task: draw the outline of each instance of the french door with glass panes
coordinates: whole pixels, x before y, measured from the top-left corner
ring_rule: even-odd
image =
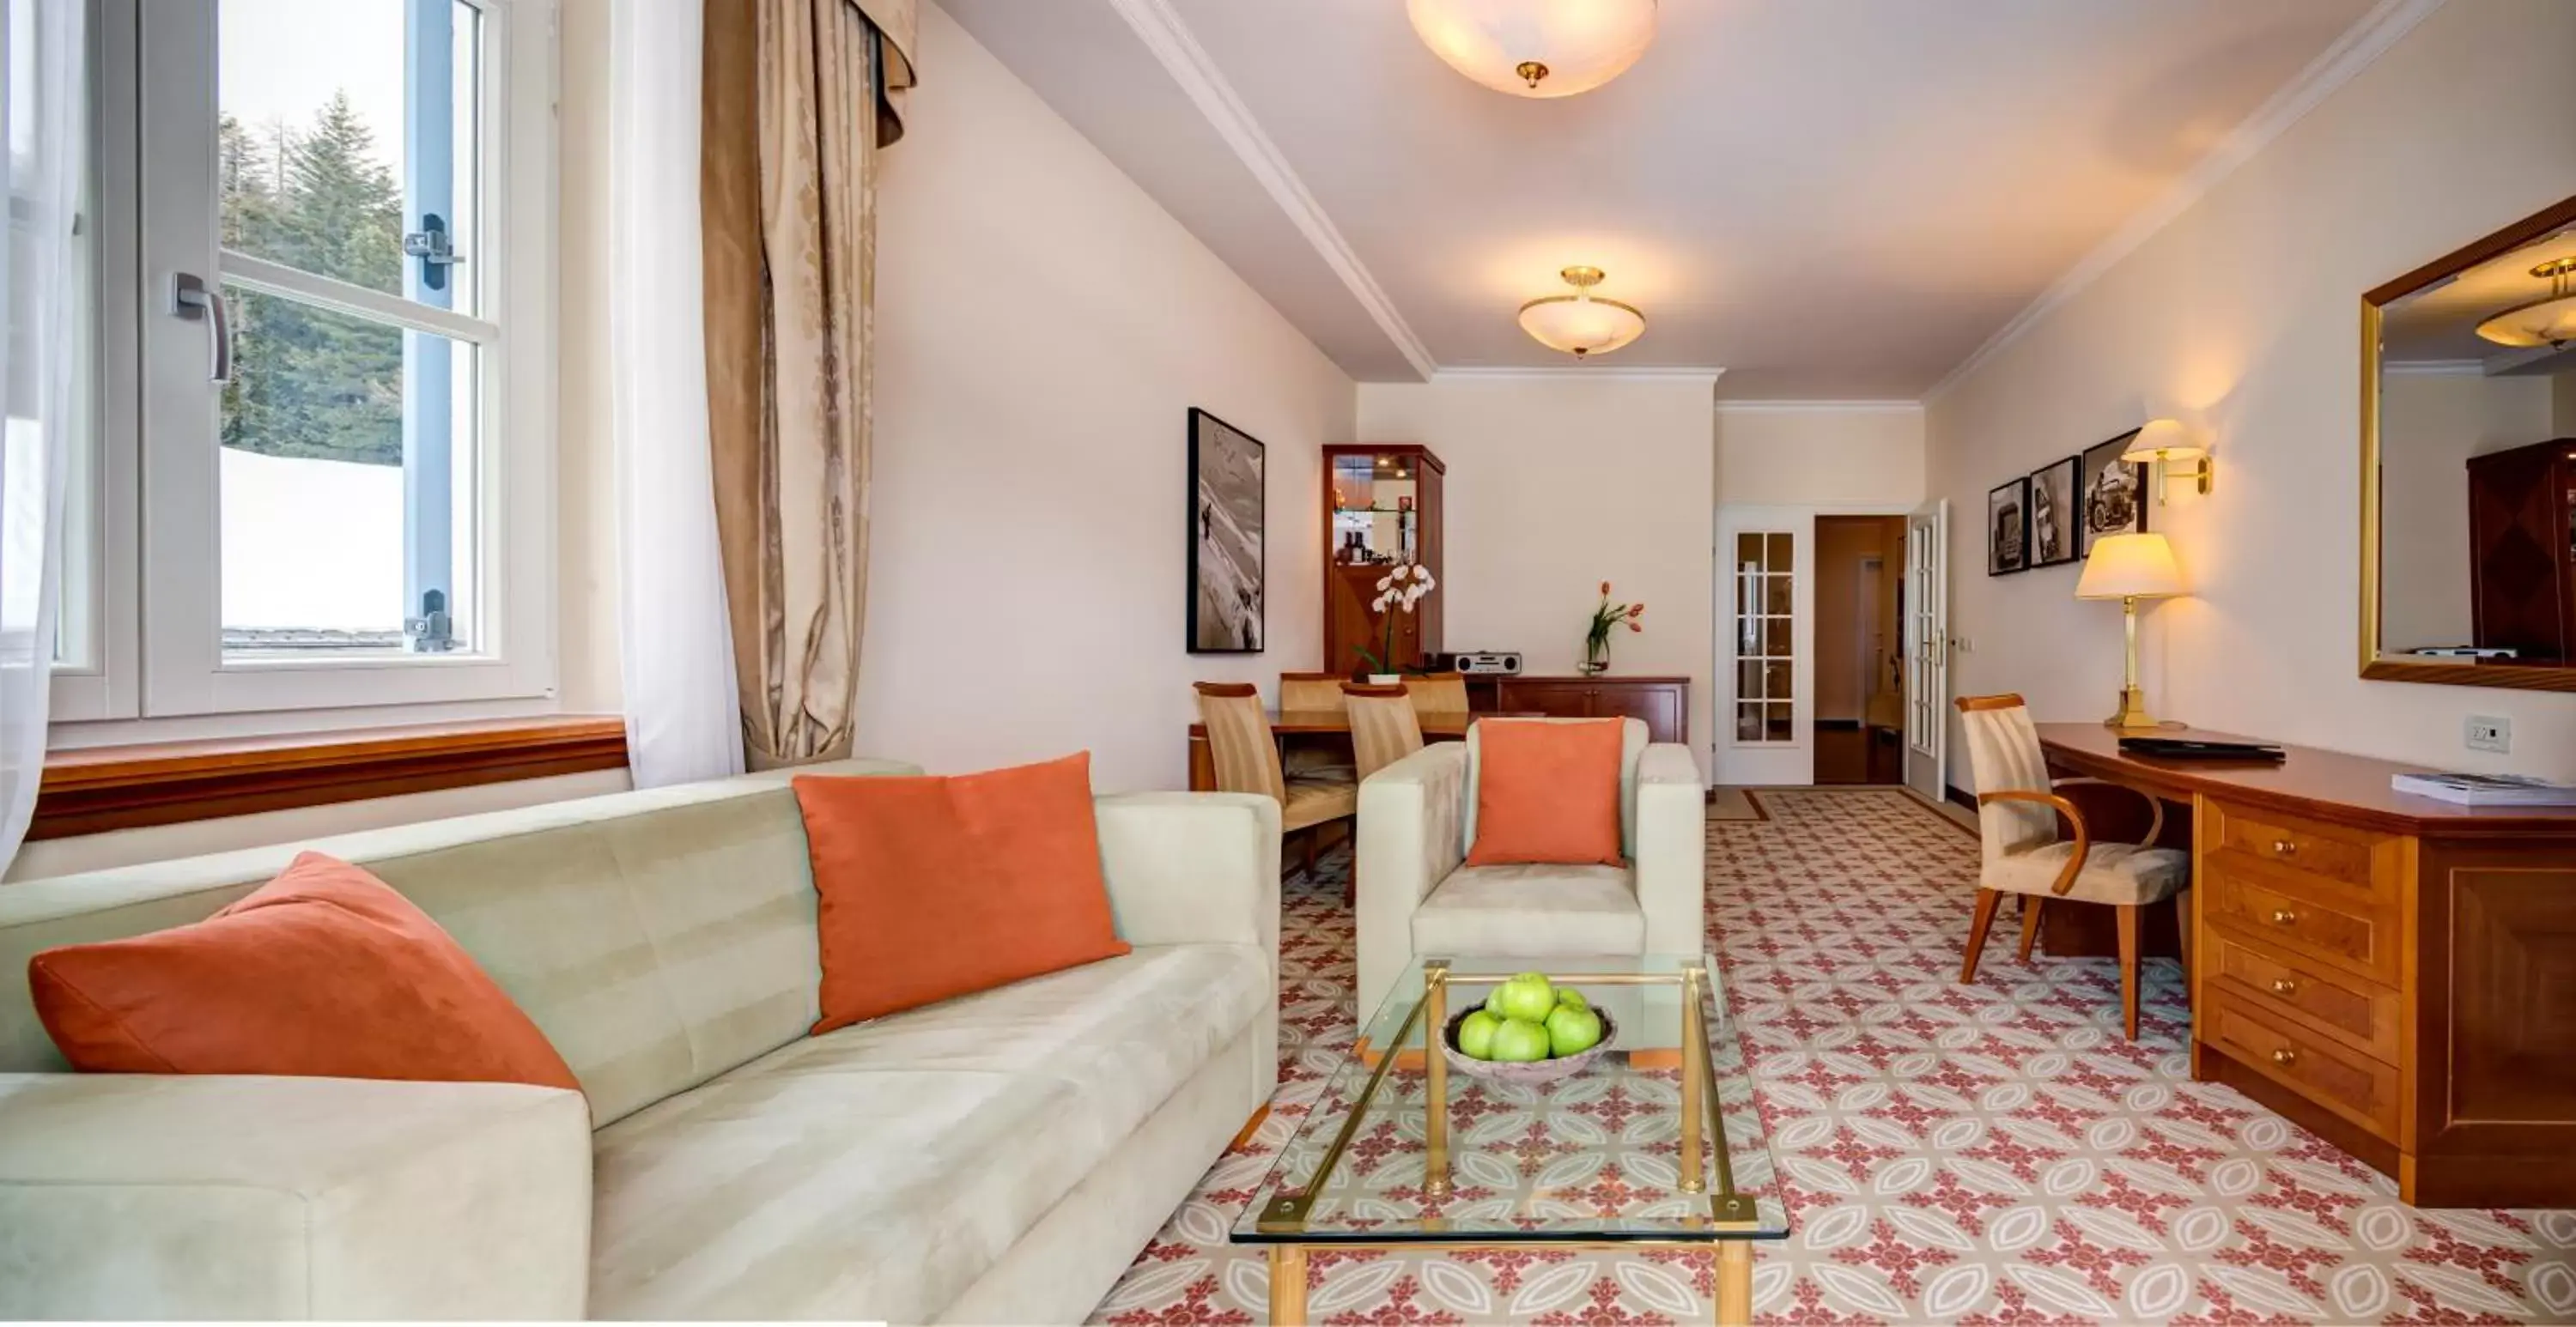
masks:
[[[140,604],[138,707],[83,718],[537,698],[552,694],[552,5],[550,0],[102,0],[101,206],[110,236],[124,223],[132,260],[111,252],[102,270],[103,305],[130,301],[129,344],[111,318],[100,347],[110,394],[127,359],[138,407],[130,435],[104,429],[103,448],[132,448]],[[107,456],[97,501],[113,533],[118,457]]]
[[[1719,733],[1713,761],[1717,783],[1731,785],[1803,785],[1813,780],[1811,626],[1814,518],[1810,509],[1725,505],[1718,512]]]

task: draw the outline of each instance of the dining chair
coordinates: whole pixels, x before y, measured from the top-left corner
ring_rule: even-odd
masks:
[[[1414,701],[1406,686],[1397,684],[1340,683],[1348,714],[1356,773],[1358,781],[1422,748],[1424,741]]]
[[[1404,684],[1418,712],[1429,714],[1461,714],[1469,712],[1471,708],[1464,675],[1456,672],[1417,675],[1408,678]]]
[[[1317,848],[1316,833],[1324,824],[1353,818],[1357,810],[1355,780],[1287,776],[1257,688],[1249,683],[1198,682],[1193,684],[1207,737],[1216,785],[1220,791],[1266,795],[1281,803],[1283,835],[1305,831],[1303,871],[1312,874]]]
[[[1346,741],[1334,734],[1305,740],[1290,739],[1279,744],[1287,777],[1356,783],[1358,776]],[[1322,673],[1281,673],[1277,705],[1281,712],[1343,713],[1345,709],[1341,675]]]
[[[2110,905],[2116,912],[2125,1032],[2132,1041],[2137,1036],[2140,922],[2145,907],[2172,899],[2182,920],[2183,966],[2188,974],[2190,858],[2186,852],[2152,846],[2163,826],[2163,803],[2146,794],[2152,813],[2150,826],[2138,844],[2095,842],[2081,807],[2060,790],[2075,786],[2120,787],[2091,779],[2052,780],[2034,724],[2020,695],[1958,697],[1977,791],[1982,855],[1979,884],[1959,982],[1972,983],[1989,928],[2004,894],[2024,896],[2019,958],[2028,960],[2045,905],[2055,901]],[[2060,837],[2059,816],[2063,815],[2072,837]]]

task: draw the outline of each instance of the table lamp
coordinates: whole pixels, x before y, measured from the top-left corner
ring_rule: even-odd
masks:
[[[2123,533],[2100,537],[2092,548],[2076,588],[2076,598],[2090,600],[2118,599],[2123,603],[2125,634],[2125,676],[2118,710],[2104,725],[2123,732],[2153,731],[2161,726],[2146,710],[2137,672],[2137,607],[2139,599],[2178,596],[2187,590],[2166,536],[2158,533]]]

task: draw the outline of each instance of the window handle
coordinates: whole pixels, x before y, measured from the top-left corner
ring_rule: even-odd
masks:
[[[194,321],[212,315],[212,355],[209,381],[218,384],[229,384],[233,376],[233,346],[225,302],[220,292],[210,287],[198,275],[183,272],[175,274],[173,282],[172,312],[182,319]]]

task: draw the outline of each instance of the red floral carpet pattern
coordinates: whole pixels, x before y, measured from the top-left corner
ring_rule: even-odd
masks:
[[[1756,1315],[1782,1323],[2212,1324],[2576,1322],[2576,1212],[2415,1210],[2397,1202],[2393,1183],[2229,1089],[2188,1081],[2184,995],[2172,964],[2151,961],[2139,1042],[2120,1036],[2116,969],[2106,960],[2013,960],[2010,942],[1991,944],[1976,986],[1955,984],[1976,870],[1975,840],[1904,793],[1860,790],[1759,793],[1770,820],[1710,824],[1708,870],[1712,938],[1798,1232],[1757,1253]],[[1282,1085],[1271,1117],[1245,1151],[1222,1157],[1096,1312],[1098,1321],[1123,1324],[1266,1323],[1267,1263],[1225,1235],[1354,1036],[1352,938],[1340,857],[1289,887],[1282,944]],[[1709,1258],[1700,1251],[1329,1252],[1315,1256],[1308,1308],[1317,1323],[1657,1323],[1711,1319]]]

